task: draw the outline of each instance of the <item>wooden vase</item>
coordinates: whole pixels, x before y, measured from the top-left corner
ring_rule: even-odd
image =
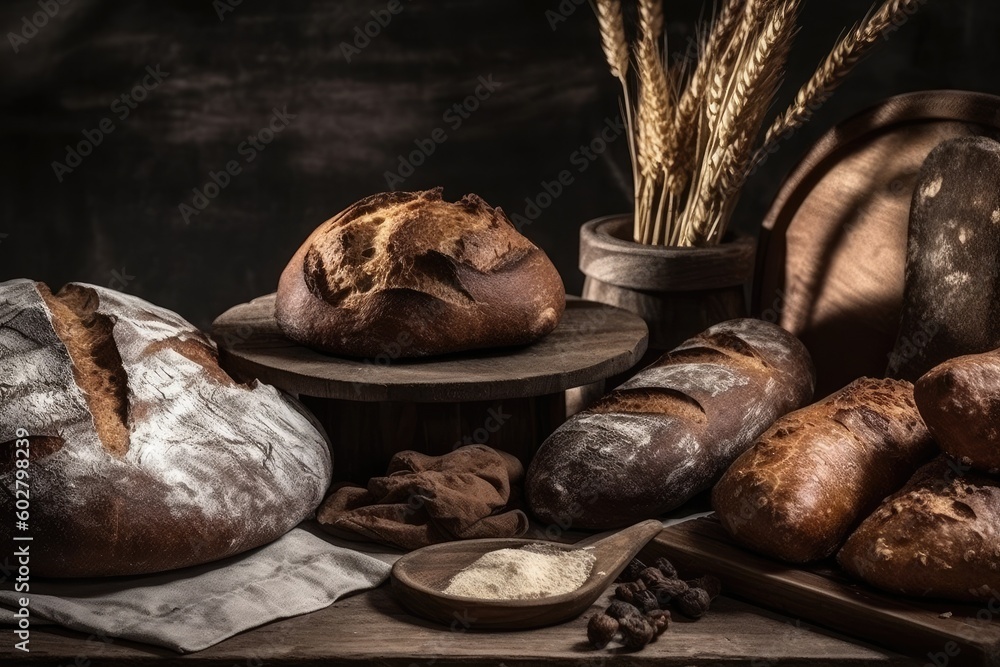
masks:
[[[597,218],[583,225],[580,235],[580,268],[586,277],[583,290],[583,298],[628,310],[643,318],[649,329],[649,348],[642,362],[650,362],[689,338],[720,322],[746,316],[748,312],[745,289],[752,279],[755,259],[755,240],[747,235],[732,235],[719,246],[684,248],[644,245],[632,240],[632,218],[629,214]]]

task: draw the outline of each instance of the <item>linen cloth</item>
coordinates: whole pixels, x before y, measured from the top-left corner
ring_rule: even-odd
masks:
[[[244,631],[275,620],[319,610],[350,593],[377,587],[387,580],[394,554],[381,553],[370,555],[335,545],[335,541],[304,524],[269,545],[216,562],[159,574],[101,579],[31,580],[28,596],[32,625],[44,619],[74,630],[158,645],[183,653],[199,651]],[[13,591],[13,579],[0,584],[0,623],[13,624],[18,600],[26,594]]]

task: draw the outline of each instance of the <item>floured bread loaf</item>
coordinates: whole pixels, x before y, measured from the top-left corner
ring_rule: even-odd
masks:
[[[686,502],[694,495],[711,487],[729,466],[774,420],[811,400],[815,379],[811,360],[805,347],[784,329],[760,320],[742,319],[721,323],[690,339],[558,428],[543,444],[528,469],[526,485],[527,500],[533,513],[547,523],[584,528],[614,528],[657,516]]]
[[[886,591],[911,595],[963,601],[991,601],[1000,597],[1000,487],[996,478],[963,470],[962,466],[942,455],[919,470],[902,490],[886,499],[881,506],[858,527],[838,554],[838,561],[848,573]]]
[[[914,382],[933,367],[955,357],[986,352],[1000,347],[1000,143],[986,137],[966,137],[943,142],[931,152],[922,166],[916,182],[910,214],[903,311],[896,342],[886,375]]]
[[[373,195],[355,203],[317,228],[297,251],[281,276],[276,298],[276,319],[283,332],[295,342],[336,354],[359,357],[420,357],[480,348],[528,344],[554,330],[566,306],[562,280],[545,254],[517,232],[501,210],[492,208],[473,193],[454,203],[443,201],[441,188],[417,193],[395,192]]]
[[[223,558],[274,540],[310,514],[321,501],[331,478],[328,444],[310,416],[294,401],[267,384],[238,385],[218,365],[214,343],[178,315],[131,296],[100,287],[71,283],[54,296],[45,285],[24,279],[0,283],[0,517],[0,540],[11,545],[21,450],[29,450],[30,517],[28,521],[32,573],[41,576],[103,576],[156,572]]]

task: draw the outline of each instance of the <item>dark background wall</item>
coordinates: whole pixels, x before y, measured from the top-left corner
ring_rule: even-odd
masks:
[[[274,290],[283,265],[313,227],[362,196],[387,189],[385,172],[397,170],[400,156],[440,127],[447,138],[396,189],[422,189],[442,184],[449,199],[473,191],[514,215],[563,169],[572,169],[576,179],[524,232],[551,255],[573,293],[583,281],[576,267],[577,229],[586,219],[630,208],[626,146],[620,140],[581,174],[570,156],[617,113],[618,84],[606,72],[591,8],[570,0],[408,1],[371,42],[347,58],[341,46],[388,4],[386,0],[243,1],[220,16],[220,0],[166,0],[156,3],[98,0],[43,0],[59,11],[34,35],[21,20],[39,11],[38,0],[7,0],[0,9],[0,28],[7,36],[0,45],[0,278],[29,277],[58,286],[73,279],[116,287],[176,310],[203,327],[230,305]],[[888,95],[922,89],[954,87],[1000,94],[1000,4],[992,0],[929,0],[923,11],[885,41],[834,99],[748,183],[737,217],[744,230],[757,226],[782,179],[822,130]],[[869,0],[807,0],[782,106],[842,31],[867,11]],[[668,4],[670,51],[682,51],[703,2],[674,0]],[[233,160],[241,169],[199,214],[184,216],[178,205],[193,205],[194,193]],[[475,92],[481,76],[501,84],[458,126],[447,110]],[[268,125],[275,108],[295,117],[259,152],[241,143]],[[68,164],[66,146],[83,140],[85,131],[102,141],[69,172],[54,173],[53,161]],[[115,102],[159,66],[162,78],[133,109]]]

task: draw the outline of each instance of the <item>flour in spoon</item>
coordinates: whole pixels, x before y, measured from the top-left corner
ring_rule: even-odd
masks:
[[[534,599],[559,595],[577,590],[587,581],[596,559],[591,549],[568,550],[542,544],[532,544],[517,549],[509,548],[488,552],[455,575],[443,592],[447,594],[482,599]]]

